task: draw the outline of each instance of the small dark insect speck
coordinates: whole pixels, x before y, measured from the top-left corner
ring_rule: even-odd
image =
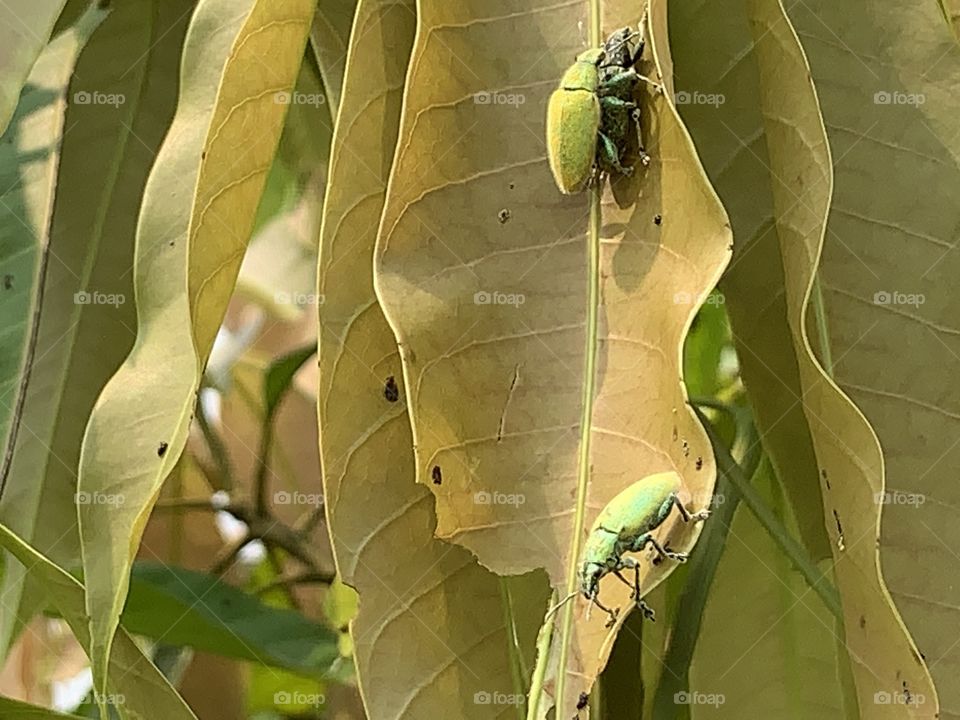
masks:
[[[865,616],[861,615],[859,619],[859,625],[861,629],[865,628],[866,626],[866,620]]]
[[[697,471],[701,470],[703,466],[703,458],[699,456],[698,456],[696,460],[695,467]]]
[[[175,245],[175,241],[172,241],[168,243],[170,247],[174,247]]]
[[[168,449],[168,442],[160,442],[158,448],[157,453],[159,457],[163,457]]]
[[[508,222],[511,217],[511,213],[509,209],[501,209],[498,214],[498,221],[502,224]]]
[[[508,188],[512,190],[516,188],[515,183],[510,183]]]
[[[9,274],[4,275],[3,284],[4,289],[7,290],[12,289],[13,279],[14,275]]]
[[[396,382],[395,377],[391,375],[386,380],[384,387],[384,397],[391,403],[399,401],[399,389]]]
[[[689,456],[690,450],[688,442],[685,439],[682,443],[682,447],[683,453],[685,457]]]
[[[654,217],[653,221],[655,225],[661,225],[662,221],[662,217],[660,214],[656,214]]]
[[[581,692],[577,704],[576,708],[578,711],[584,709],[587,705],[589,698],[588,694],[584,692]]]
[[[432,469],[432,473],[431,474],[433,483],[436,485],[440,485],[442,482],[442,473],[439,465],[435,465]]]

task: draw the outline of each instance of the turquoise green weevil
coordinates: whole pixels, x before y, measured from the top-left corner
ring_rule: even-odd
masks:
[[[705,520],[709,514],[708,510],[691,513],[678,498],[682,483],[680,476],[672,471],[648,476],[631,485],[611,499],[601,511],[591,529],[581,556],[579,590],[584,597],[610,615],[612,625],[618,613],[605,607],[597,600],[600,579],[612,573],[634,589],[633,599],[647,618],[653,619],[653,610],[640,598],[639,563],[634,558],[622,557],[625,552],[642,552],[648,544],[653,546],[660,557],[685,562],[688,555],[666,549],[651,535],[668,517],[675,505],[684,522]],[[634,570],[633,584],[624,578],[620,571],[630,568]]]

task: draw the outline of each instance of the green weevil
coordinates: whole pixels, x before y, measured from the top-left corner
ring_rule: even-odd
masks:
[[[563,602],[579,594],[608,614],[611,626],[617,619],[618,610],[611,610],[598,601],[600,579],[612,573],[633,589],[632,599],[647,618],[654,620],[654,612],[640,597],[640,563],[632,557],[622,557],[626,552],[641,552],[649,545],[654,546],[659,558],[685,562],[688,554],[665,549],[653,536],[653,532],[663,524],[675,505],[684,522],[705,520],[709,515],[709,509],[691,513],[678,498],[683,481],[676,472],[669,471],[650,475],[629,486],[611,499],[601,511],[592,526],[581,555],[577,591],[565,598]],[[628,581],[620,571],[634,569],[633,582]]]
[[[565,195],[581,191],[591,179],[596,179],[600,173],[630,175],[633,168],[622,165],[621,160],[629,129],[635,127],[639,137],[639,115],[637,105],[633,98],[635,86],[642,80],[650,83],[659,89],[659,85],[639,74],[633,66],[643,49],[642,33],[625,28],[610,35],[602,48],[590,49],[580,54],[572,66],[565,71],[557,88],[550,97],[547,112],[547,142],[549,163],[557,186]],[[636,54],[630,50],[629,43],[637,36],[641,37]],[[641,147],[640,156],[645,165],[648,159]]]

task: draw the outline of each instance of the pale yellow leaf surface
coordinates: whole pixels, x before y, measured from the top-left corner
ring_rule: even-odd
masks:
[[[844,3],[844,9],[819,1],[788,10],[808,56],[834,158],[835,181],[820,272],[829,349],[819,357],[832,368],[837,384],[858,406],[876,434],[836,449],[867,478],[861,487],[849,488],[836,475],[841,460],[823,462],[830,484],[824,496],[837,510],[848,552],[875,553],[877,525],[859,530],[859,509],[880,512],[879,560],[887,587],[917,647],[899,647],[898,664],[883,676],[879,691],[897,699],[915,717],[944,717],[960,718],[960,649],[954,629],[960,624],[960,593],[955,582],[960,536],[956,510],[960,503],[956,471],[960,458],[960,390],[954,379],[960,371],[957,278],[960,262],[956,247],[960,222],[960,135],[960,47],[933,3],[884,1]],[[875,614],[866,612],[848,622],[848,643],[860,638],[889,653],[889,638]],[[815,432],[827,435],[836,422],[827,409],[810,420]],[[937,693],[924,682],[922,656],[926,659]]]
[[[706,438],[687,407],[680,366],[682,340],[696,310],[726,265],[730,237],[725,214],[704,176],[690,142],[668,98],[644,89],[644,141],[653,163],[604,199],[596,222],[591,222],[590,193],[564,197],[553,186],[544,141],[546,101],[562,72],[586,42],[638,21],[640,8],[632,3],[604,3],[599,27],[591,28],[591,2],[424,2],[408,78],[399,141],[378,242],[376,290],[400,345],[419,479],[437,499],[438,536],[463,545],[497,573],[520,573],[543,567],[562,596],[572,590],[582,542],[596,514],[616,493],[653,472],[676,469],[684,480],[683,499],[696,510],[708,504],[716,472]],[[550,692],[562,698],[557,714],[566,717],[606,661],[616,629],[605,630],[603,612],[585,618],[587,604],[579,598],[557,615],[556,646],[565,663]],[[679,550],[691,548],[700,529],[671,518],[659,531],[659,538]],[[612,576],[601,584],[601,600],[627,613],[629,589]],[[600,244],[595,303],[591,300],[590,239]],[[647,591],[673,568],[645,566],[642,590]],[[666,39],[658,29],[651,39],[654,59]],[[658,71],[654,62],[646,61],[647,75]]]
[[[314,7],[308,0],[202,0],[192,18],[182,56],[180,95],[176,113],[148,181],[139,218],[134,273],[137,307],[138,334],[133,350],[101,394],[86,431],[81,458],[79,491],[123,498],[121,503],[91,503],[80,506],[81,543],[91,629],[95,687],[103,688],[107,672],[105,662],[128,588],[130,567],[153,504],[184,446],[201,375],[231,293],[263,186],[283,124],[287,106],[277,95],[291,90],[296,78]]]
[[[320,387],[318,401],[327,514],[338,570],[345,581],[359,591],[359,614],[351,625],[359,684],[369,718],[416,718],[430,717],[485,718],[516,715],[516,703],[503,702],[526,692],[511,671],[511,646],[532,665],[534,637],[547,603],[547,589],[541,575],[499,579],[462,548],[436,539],[433,495],[415,482],[415,465],[399,355],[395,340],[374,295],[373,268],[374,245],[398,129],[403,83],[416,26],[414,3],[360,0],[334,145],[321,240],[319,291],[323,296],[319,329]]]

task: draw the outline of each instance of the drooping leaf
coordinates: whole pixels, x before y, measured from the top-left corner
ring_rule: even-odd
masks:
[[[175,116],[148,181],[139,218],[134,273],[137,301],[138,336],[132,352],[99,397],[83,441],[79,491],[120,496],[124,502],[116,508],[94,503],[80,506],[80,526],[93,648],[94,688],[101,689],[106,681],[105,664],[128,586],[130,566],[147,519],[164,481],[183,449],[203,369],[234,284],[267,171],[271,165],[287,107],[278,94],[290,92],[298,73],[315,3],[306,0],[201,0],[191,22],[184,48],[181,75],[184,80]]]
[[[354,24],[354,18],[359,0],[330,0],[319,4],[311,33],[311,44],[323,79],[332,116],[336,115],[340,105],[351,30]],[[401,14],[412,13],[412,9],[404,2],[399,2],[392,5],[395,15],[388,22],[406,23],[411,18],[399,16]]]
[[[960,224],[960,137],[956,134],[960,107],[960,47],[933,3],[884,1],[846,3],[842,12],[822,1],[788,11],[808,55],[834,159],[834,188],[821,261],[822,323],[810,333],[825,367],[860,410],[850,418],[864,427],[860,437],[834,440],[839,418],[827,407],[816,408],[809,421],[815,432],[835,448],[824,464],[826,504],[836,511],[834,538],[841,529],[846,555],[863,554],[875,563],[875,537],[880,526],[879,564],[890,593],[915,643],[896,642],[896,662],[882,676],[876,689],[915,717],[934,717],[938,704],[924,667],[924,655],[936,687],[941,718],[960,718],[960,646],[946,629],[960,624],[960,605],[954,580],[958,537],[953,509],[960,501],[955,469],[960,461],[957,441],[960,413],[960,389],[952,380],[960,370],[956,323],[960,307],[956,285],[960,256],[955,250]],[[857,641],[867,659],[877,652],[892,653],[888,628],[869,608],[848,618],[847,642]],[[865,479],[853,487],[845,482],[845,468],[855,462]]]
[[[417,484],[402,373],[396,343],[375,296],[373,274],[374,246],[398,130],[404,76],[416,26],[413,1],[399,5],[385,0],[360,0],[335,138],[322,230],[319,270],[320,318],[319,340],[320,382],[318,401],[325,496],[337,567],[342,578],[359,592],[359,614],[351,624],[358,679],[368,717],[419,718],[433,716],[486,719],[492,710],[513,715],[525,692],[524,681],[510,671],[516,657],[532,665],[533,640],[547,601],[542,575],[500,579],[478,564],[466,550],[434,539],[435,520],[431,493]]]
[[[37,706],[0,696],[0,712],[5,720],[83,720],[78,716],[61,713]]]
[[[377,293],[399,342],[412,423],[418,481],[428,486],[437,498],[438,536],[465,546],[497,573],[519,573],[543,566],[562,597],[575,589],[580,549],[594,516],[616,493],[655,471],[678,470],[686,485],[683,498],[698,508],[708,503],[716,472],[704,433],[685,404],[680,365],[682,339],[697,308],[716,281],[728,256],[729,233],[724,215],[669,99],[643,86],[643,133],[652,164],[593,204],[593,193],[564,197],[553,186],[543,142],[546,101],[565,67],[585,44],[577,28],[589,28],[593,45],[612,30],[638,23],[641,7],[629,2],[530,3],[517,13],[477,0],[452,4],[427,0],[419,4],[421,26],[406,87],[404,114],[377,250]],[[559,699],[557,717],[567,717],[604,664],[616,629],[605,630],[603,612],[586,619],[586,603],[576,600],[559,613],[555,644],[560,669],[551,693]],[[680,550],[693,546],[700,527],[670,519],[660,531],[660,540]],[[604,602],[628,613],[630,589],[611,576],[600,589]],[[665,27],[656,21],[644,72],[655,75]],[[645,570],[642,591],[647,592],[673,568],[670,562]],[[653,18],[665,16],[665,3],[653,3]]]
[[[98,500],[77,494],[76,482],[83,431],[98,394],[132,347],[135,330],[132,265],[137,211],[147,174],[174,111],[179,55],[192,1],[137,0],[119,5],[108,14],[82,50],[70,85],[53,212],[42,232],[49,236],[43,271],[34,290],[32,366],[22,376],[18,397],[3,400],[17,406],[4,476],[7,480],[0,503],[0,520],[52,560],[68,568],[80,562],[76,501]],[[16,571],[6,574],[2,589],[7,607],[20,608],[3,619],[26,621],[39,608],[29,589],[21,601],[24,580]],[[81,18],[69,33],[84,32],[89,19]],[[12,628],[6,624],[0,631],[7,640]],[[22,275],[15,284],[26,288]]]
[[[109,705],[120,714],[122,719],[138,720],[157,717],[172,720],[196,720],[195,716],[149,659],[143,654],[130,636],[121,628],[116,635],[109,660],[111,670],[108,687],[96,694],[103,714]],[[88,655],[92,657],[92,645],[84,602],[84,587],[78,580],[25,543],[5,526],[0,523],[0,545],[43,584],[49,601],[64,619]]]
[[[817,558],[817,528],[827,526],[837,585],[843,601],[845,637],[861,708],[870,708],[871,717],[902,717],[909,697],[923,697],[929,705],[908,707],[911,716],[928,717],[936,705],[928,676],[886,593],[878,568],[875,545],[879,512],[873,496],[882,489],[882,460],[873,433],[856,408],[837,389],[811,354],[810,340],[818,341],[805,325],[816,309],[810,300],[832,191],[831,150],[837,159],[845,155],[845,145],[828,147],[817,93],[823,98],[824,86],[812,87],[807,60],[778,1],[750,0],[739,16],[718,7],[718,16],[684,14],[671,25],[678,30],[674,56],[689,98],[684,111],[723,199],[728,199],[738,247],[734,262],[735,273],[724,288],[752,402],[808,549]],[[847,19],[831,23],[810,16],[808,29],[817,25],[818,49],[835,47],[836,31],[850,27]],[[851,56],[841,82],[846,91],[852,64],[861,75],[866,67]],[[724,35],[713,32],[721,16],[729,29]],[[806,437],[810,437],[815,457],[805,452]],[[710,106],[697,98],[723,98]],[[830,346],[823,365],[830,371]],[[830,56],[831,73],[837,68],[836,58]],[[886,178],[876,174],[874,182],[887,183]],[[894,699],[885,704],[876,700],[885,696]],[[863,119],[862,103],[855,111]]]

